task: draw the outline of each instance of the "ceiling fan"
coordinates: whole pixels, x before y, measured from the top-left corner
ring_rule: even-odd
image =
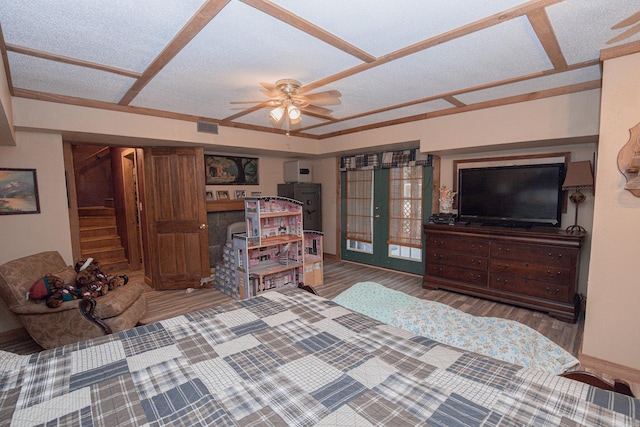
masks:
[[[621,29],[626,27],[630,27],[625,31],[617,36],[607,41],[607,44],[613,44],[631,37],[640,31],[640,12],[637,12],[624,19],[611,27],[612,30],[616,30]]]
[[[330,90],[308,94],[304,94],[300,93],[301,83],[294,79],[280,79],[273,84],[261,82],[262,87],[261,92],[268,96],[270,100],[264,101],[232,101],[231,104],[257,104],[266,107],[275,107],[270,112],[270,119],[277,125],[282,125],[283,118],[286,125],[287,135],[289,134],[290,126],[299,123],[302,119],[302,113],[313,116],[331,120],[332,110],[322,107],[324,105],[337,105],[341,104],[340,98],[342,94],[337,90]]]

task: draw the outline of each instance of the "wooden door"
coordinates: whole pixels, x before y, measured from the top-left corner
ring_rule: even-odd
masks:
[[[135,149],[126,149],[120,153],[121,157],[123,197],[125,215],[126,231],[126,238],[124,240],[127,246],[127,252],[130,270],[135,271],[140,270],[142,265],[140,226],[139,221],[138,202],[137,171]]]
[[[152,285],[156,290],[181,289],[199,286],[201,278],[210,276],[208,245],[207,218],[205,202],[205,188],[204,155],[202,148],[149,148],[144,150],[145,203],[148,240],[148,251]]]

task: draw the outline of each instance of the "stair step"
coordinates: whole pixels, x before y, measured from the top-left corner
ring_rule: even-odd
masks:
[[[120,272],[128,269],[129,267],[128,260],[125,258],[110,258],[112,259],[99,260],[101,264],[103,272],[108,274],[111,273]]]
[[[122,246],[113,246],[111,247],[105,247],[93,249],[87,249],[83,248],[81,249],[82,257],[86,258],[91,257],[96,259],[102,263],[106,261],[103,260],[114,258],[116,259],[121,258],[125,258],[124,249]]]
[[[81,237],[80,243],[83,250],[111,247],[118,246],[121,244],[120,237],[117,235],[106,235],[104,236],[95,236],[83,238]]]
[[[80,227],[80,234],[81,240],[87,238],[108,236],[117,235],[117,229],[115,225],[113,226],[106,226],[84,227]]]
[[[115,216],[80,216],[79,219],[79,227],[106,226],[116,226],[116,220]]]
[[[79,217],[92,216],[115,216],[115,210],[113,207],[101,206],[95,207],[78,207],[78,213]]]

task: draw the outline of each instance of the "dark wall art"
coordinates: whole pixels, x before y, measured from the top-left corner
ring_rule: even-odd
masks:
[[[227,156],[205,155],[205,163],[206,185],[258,185],[258,158],[252,158]]]
[[[29,214],[40,213],[36,173],[36,169],[18,169],[0,168],[0,215]]]

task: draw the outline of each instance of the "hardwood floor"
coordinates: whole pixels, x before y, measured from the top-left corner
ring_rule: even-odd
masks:
[[[443,303],[472,315],[497,317],[516,320],[538,331],[572,354],[577,356],[582,338],[584,323],[583,316],[574,324],[559,321],[543,313],[442,290],[429,290],[421,288],[422,276],[397,272],[339,260],[334,257],[325,257],[324,270],[324,285],[315,288],[319,295],[331,299],[357,282],[372,281],[413,296]],[[148,303],[147,313],[140,322],[146,324],[176,316],[184,313],[230,302],[235,300],[211,287],[188,290],[178,290],[156,291],[145,284]],[[30,354],[42,349],[32,341],[28,335],[19,333],[0,338],[0,349],[21,354]],[[144,283],[142,272],[120,272],[129,275],[131,282]],[[640,397],[640,384],[630,384],[635,395]],[[612,380],[607,375],[602,375],[605,379]]]

